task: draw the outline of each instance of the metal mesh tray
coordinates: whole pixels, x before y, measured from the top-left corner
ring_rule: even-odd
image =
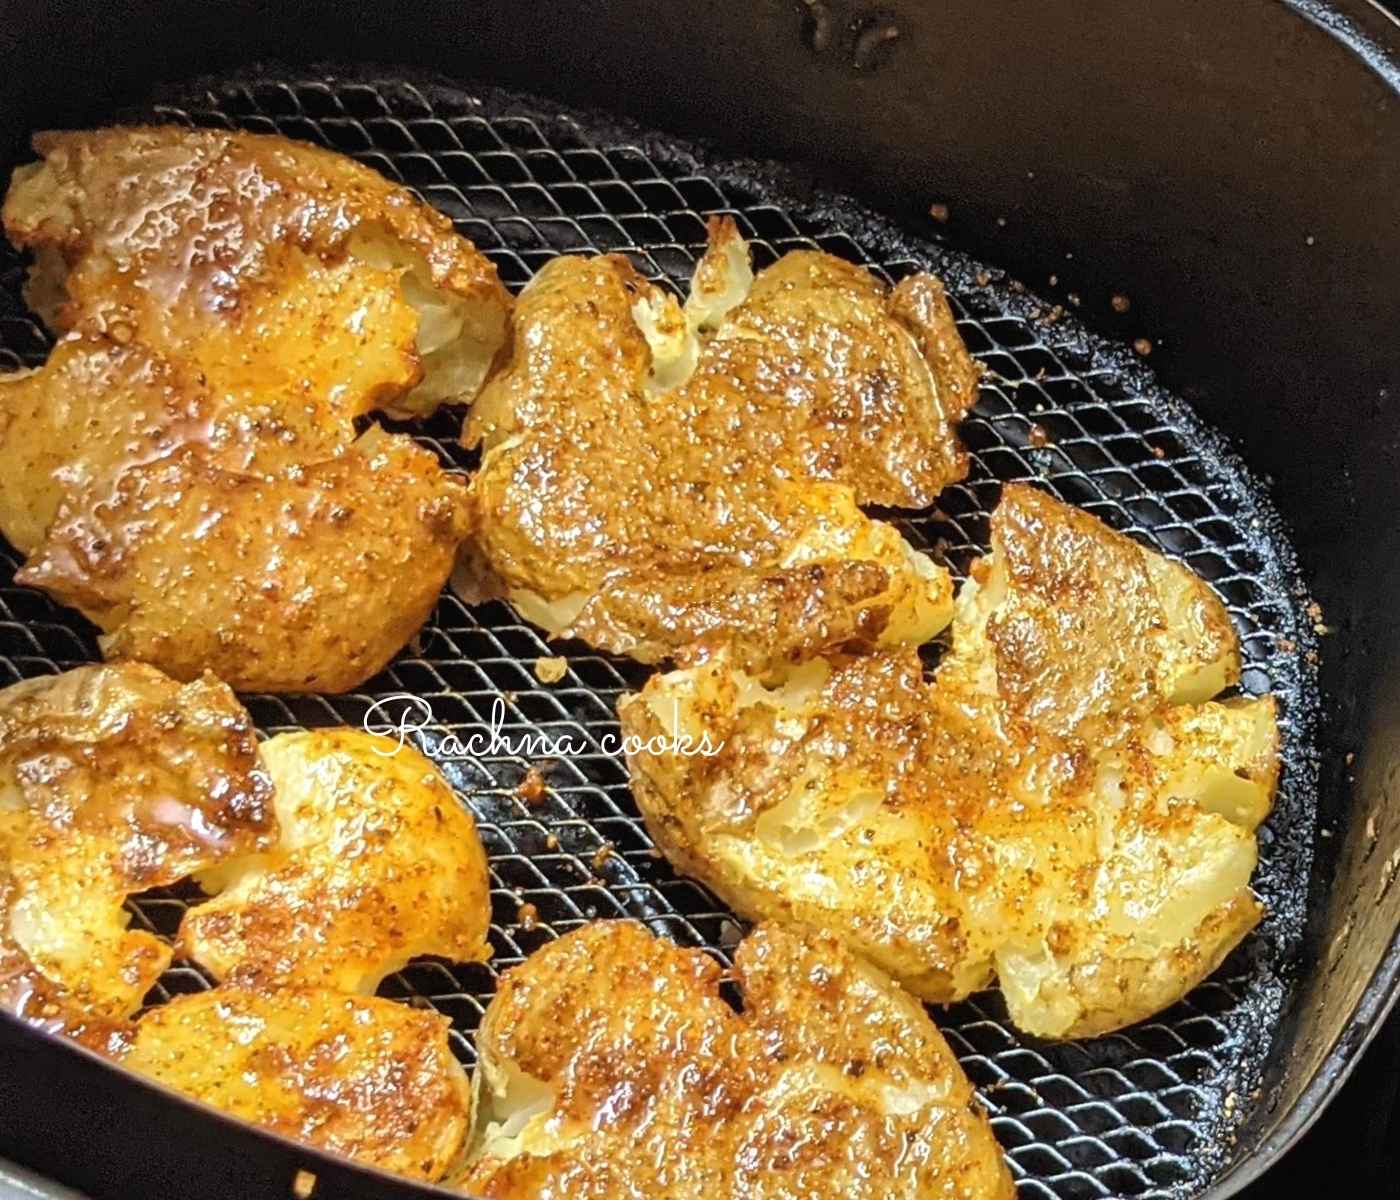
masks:
[[[818,247],[863,264],[888,281],[925,267],[945,277],[967,346],[990,370],[962,436],[974,454],[970,479],[945,492],[937,511],[892,519],[959,573],[985,548],[988,515],[1002,481],[1031,479],[1189,565],[1220,591],[1242,636],[1245,692],[1273,691],[1281,702],[1285,769],[1275,812],[1262,834],[1256,886],[1269,908],[1263,924],[1208,982],[1159,1018],[1108,1037],[1066,1044],[1043,1043],[1014,1031],[995,992],[934,1013],[988,1108],[1025,1200],[1197,1195],[1229,1162],[1234,1132],[1248,1115],[1300,944],[1314,820],[1313,634],[1291,552],[1256,478],[1126,350],[1100,341],[1017,283],[935,241],[914,237],[840,198],[803,196],[795,177],[532,99],[391,74],[255,71],[161,93],[148,108],[118,116],[281,133],[341,150],[415,189],[496,262],[506,283],[516,289],[555,253],[623,252],[649,277],[682,286],[704,244],[705,217],[727,212],[751,241],[760,267],[792,247]],[[615,699],[644,680],[646,669],[572,644],[550,646],[503,604],[470,609],[446,593],[420,637],[362,691],[341,696],[245,696],[262,733],[361,721],[373,700],[405,691],[428,700],[441,733],[480,730],[500,701],[508,738],[539,732],[590,746],[590,753],[547,764],[502,757],[444,763],[445,772],[479,821],[492,872],[494,958],[488,966],[418,962],[386,982],[383,993],[447,1013],[459,1057],[473,1063],[472,1035],[501,972],[556,935],[595,917],[640,917],[658,932],[725,957],[743,929],[705,888],[675,875],[654,850],[627,789],[625,766],[599,744],[615,727]],[[12,582],[16,556],[6,548],[0,587],[0,665],[5,683],[98,658],[93,629],[75,614]],[[0,367],[38,365],[50,344],[19,299],[23,264],[8,248],[0,259]],[[135,921],[170,936],[195,892],[175,887],[134,899]],[[445,414],[410,429],[458,469],[474,465],[456,443],[460,414]],[[178,961],[162,979],[151,1001],[211,985],[195,966]],[[533,674],[534,659],[558,651],[569,659],[566,678],[546,687]],[[529,767],[542,766],[548,789],[536,804],[516,791]]]

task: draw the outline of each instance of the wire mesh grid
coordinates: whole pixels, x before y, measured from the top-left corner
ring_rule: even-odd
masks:
[[[1040,1043],[1013,1030],[995,992],[934,1014],[989,1109],[1025,1200],[1195,1195],[1225,1165],[1266,1055],[1300,937],[1311,831],[1308,622],[1286,542],[1247,473],[1182,406],[1156,389],[1142,369],[1000,275],[840,201],[793,198],[752,168],[532,100],[391,76],[255,73],[175,90],[133,117],[279,133],[346,152],[420,192],[495,261],[507,285],[518,287],[557,252],[622,252],[647,276],[681,287],[703,248],[708,215],[733,215],[762,266],[790,248],[816,246],[863,264],[888,281],[928,266],[944,275],[965,341],[990,371],[962,435],[973,454],[973,471],[928,514],[890,514],[916,544],[932,550],[960,574],[985,546],[988,514],[1002,481],[1032,479],[1185,562],[1219,589],[1243,638],[1246,690],[1281,698],[1286,767],[1277,809],[1262,838],[1257,888],[1270,908],[1264,924],[1212,979],[1159,1018],[1112,1036],[1069,1044]],[[542,762],[504,755],[441,763],[454,788],[476,814],[492,870],[493,960],[485,966],[420,961],[386,981],[383,993],[448,1014],[458,1057],[473,1062],[472,1035],[501,972],[553,937],[592,918],[634,916],[665,935],[726,957],[743,928],[702,886],[677,876],[653,849],[630,796],[623,762],[605,750],[619,695],[644,680],[647,669],[572,644],[550,645],[501,603],[472,608],[446,593],[418,639],[361,691],[343,696],[245,696],[261,733],[360,721],[374,701],[407,692],[432,706],[432,737],[466,737],[498,723],[504,737],[567,737],[587,752]],[[97,658],[93,632],[80,617],[11,582],[16,557],[7,549],[0,600],[0,660],[6,682]],[[0,263],[0,367],[41,363],[49,342],[18,298],[23,265],[8,249]],[[187,886],[150,892],[131,903],[137,923],[170,936],[196,892]],[[455,443],[460,414],[441,414],[412,431],[460,470],[472,464]],[[196,966],[177,961],[151,999],[210,986]],[[536,658],[565,655],[566,677],[546,687],[533,672]],[[519,784],[533,767],[547,784],[537,799]]]

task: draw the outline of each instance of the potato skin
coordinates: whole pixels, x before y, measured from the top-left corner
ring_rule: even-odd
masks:
[[[80,609],[105,631],[101,646],[109,659],[151,661],[176,678],[190,679],[209,669],[241,691],[338,692],[352,689],[381,670],[430,616],[470,520],[464,486],[441,470],[434,456],[406,437],[386,436],[302,468],[268,475],[224,469],[193,449],[123,471],[113,487],[107,479],[66,502],[17,579]]]
[[[209,991],[176,997],[140,1019],[116,1057],[124,1066],[187,1095],[280,1134],[412,1178],[433,1181],[442,1178],[458,1160],[470,1120],[470,1092],[466,1074],[451,1051],[448,1018],[381,998],[348,995],[327,989],[296,987],[265,990],[223,986]]]
[[[29,301],[56,333],[83,330],[137,343],[179,359],[298,277],[293,265],[308,260],[331,269],[359,256],[361,272],[382,267],[391,246],[424,287],[461,303],[468,326],[463,336],[480,359],[457,400],[470,400],[505,339],[510,300],[493,266],[438,213],[378,173],[340,154],[280,136],[167,125],[39,133],[33,144],[42,161],[18,169],[2,209],[5,232],[16,245],[35,251],[43,271],[62,263],[62,282],[38,277]]]

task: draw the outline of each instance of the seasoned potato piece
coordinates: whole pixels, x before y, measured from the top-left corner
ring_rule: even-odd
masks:
[[[218,978],[263,986],[293,982],[371,994],[385,976],[421,954],[463,961],[487,958],[490,905],[486,859],[473,820],[431,762],[407,744],[389,756],[384,742],[359,730],[333,729],[275,736],[261,748],[275,790],[280,840],[273,850],[227,861],[200,876],[200,883],[218,896],[187,911],[179,932],[183,950]]]
[[[110,1053],[124,1045],[129,1026],[123,1015],[113,1016],[94,1011],[87,1002],[94,992],[90,982],[79,975],[73,976],[77,992],[45,974],[10,935],[10,914],[16,899],[16,884],[4,855],[0,854],[0,1004],[0,1006],[32,1026],[63,1035],[101,1053]],[[126,946],[136,951],[132,957],[138,962],[145,956],[140,943],[128,942]],[[108,1005],[120,1012],[123,1005]]]
[[[1238,641],[1223,605],[1206,584],[1186,569],[1109,530],[1102,522],[1029,486],[1008,485],[993,519],[991,556],[975,568],[970,585],[959,598],[961,637],[956,641],[956,670],[991,671],[1009,716],[1053,733],[1093,742],[1114,739],[1144,711],[1169,704],[1195,704],[1209,699],[1240,680]]]
[[[38,550],[69,493],[115,477],[129,465],[162,455],[179,446],[202,422],[200,393],[179,372],[139,350],[117,348],[81,339],[64,339],[54,348],[44,369],[0,374],[0,459],[7,469],[0,470],[0,521],[5,537],[26,556]]]
[[[29,679],[0,691],[0,977],[7,977],[8,1004],[33,1016],[50,1017],[43,997],[101,1018],[131,1014],[170,960],[170,948],[152,934],[127,928],[126,896],[176,880],[234,855],[257,854],[276,840],[270,781],[259,765],[251,721],[228,688],[209,677],[181,686],[149,666],[85,666],[58,676]]]
[[[67,499],[17,578],[79,608],[105,631],[100,642],[108,658],[150,660],[181,679],[212,668],[236,688],[337,692],[353,688],[381,669],[430,616],[468,524],[464,488],[441,470],[433,454],[408,438],[371,429],[341,455],[270,474],[223,468],[193,449],[125,468],[115,481],[105,476]]]
[[[957,1061],[919,1004],[830,937],[762,925],[737,950],[732,978],[744,995],[738,1014],[719,996],[720,966],[706,954],[656,939],[633,922],[596,922],[558,939],[506,974],[480,1028],[475,1129],[460,1186],[485,1200],[525,1200],[554,1195],[579,1200],[664,1196],[669,1200],[1010,1200],[1015,1191],[998,1146]]]
[[[211,991],[178,997],[143,1016],[116,1057],[127,1067],[186,1094],[272,1131],[403,1175],[426,1180],[440,1179],[458,1159],[471,1115],[467,1075],[450,1050],[447,1017],[377,998],[346,995],[319,988],[287,988],[263,991],[223,986]]]
[[[492,266],[436,212],[378,174],[342,155],[276,136],[166,126],[41,133],[33,142],[42,161],[17,169],[4,206],[4,226],[11,240],[37,254],[27,298],[56,331],[81,329],[135,342],[182,362],[193,354],[206,372],[242,371],[249,341],[271,334],[272,360],[287,352],[322,367],[303,374],[309,392],[323,399],[354,377],[324,369],[331,355],[377,350],[389,330],[408,335],[382,365],[391,372],[356,398],[404,416],[429,411],[444,399],[468,401],[475,395],[505,338],[509,300]]]
[[[18,579],[74,605],[103,629],[106,656],[147,661],[184,680],[210,669],[240,690],[346,691],[378,672],[426,620],[469,527],[468,494],[430,452],[361,422],[375,410],[407,417],[474,397],[505,338],[509,300],[492,267],[439,215],[368,169],[326,151],[277,138],[170,127],[39,135],[40,162],[17,170],[3,209],[9,237],[36,254],[27,295],[61,338],[44,367],[0,378],[0,531],[30,558]]]
[[[746,247],[731,223],[717,222],[684,307],[618,257],[557,259],[544,267],[517,301],[512,357],[472,409],[463,439],[486,450],[473,489],[479,520],[456,584],[468,599],[500,594],[552,635],[576,637],[651,663],[696,646],[725,649],[756,670],[840,646],[918,643],[951,620],[951,586],[946,572],[906,543],[893,527],[863,515],[859,504],[925,505],[967,469],[952,428],[975,397],[976,370],[962,346],[938,281],[919,275],[890,293],[867,272],[823,253],[795,252],[753,277]]]
[[[913,651],[812,662],[771,687],[722,657],[654,679],[619,706],[625,732],[645,738],[680,733],[724,747],[716,756],[686,756],[643,746],[630,760],[634,791],[657,844],[678,867],[704,881],[744,916],[793,920],[830,930],[926,1000],[952,1002],[999,979],[1014,1022],[1031,1033],[1050,1037],[1088,1036],[1143,1019],[1176,1000],[1209,973],[1260,918],[1249,881],[1256,859],[1254,830],[1268,812],[1278,773],[1278,732],[1273,698],[1202,701],[1200,689],[1238,676],[1238,649],[1223,610],[1203,583],[1076,511],[1028,488],[1011,486],[993,517],[993,554],[960,594],[952,652],[929,683]]]

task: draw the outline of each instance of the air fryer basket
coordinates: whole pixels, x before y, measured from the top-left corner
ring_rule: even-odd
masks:
[[[1362,702],[1366,646],[1394,655],[1394,613],[1365,611],[1312,599],[1263,482],[1126,348],[1089,335],[1077,320],[1070,286],[1028,286],[951,248],[986,243],[958,226],[956,193],[935,192],[955,208],[948,230],[926,213],[894,223],[789,173],[612,119],[482,85],[453,85],[414,69],[251,67],[156,90],[155,99],[84,114],[87,121],[146,118],[278,132],[332,146],[415,188],[488,253],[514,288],[556,252],[625,252],[649,277],[681,284],[703,242],[705,215],[733,213],[764,264],[791,247],[818,245],[893,278],[928,265],[948,281],[965,340],[991,371],[963,437],[975,453],[972,478],[945,494],[938,512],[898,518],[909,536],[960,570],[985,546],[986,518],[1002,481],[1031,478],[1190,565],[1218,588],[1243,635],[1246,691],[1272,690],[1284,702],[1285,776],[1275,813],[1262,837],[1257,886],[1270,907],[1266,923],[1207,983],[1162,1017],[1107,1038],[1055,1046],[1012,1031],[994,993],[938,1015],[988,1108],[1025,1197],[1168,1197],[1223,1194],[1307,1119],[1365,1037],[1392,989],[1378,958],[1396,927],[1394,829],[1368,814],[1400,776],[1393,727],[1362,741],[1343,717],[1388,710]],[[450,779],[479,818],[493,873],[493,960],[489,967],[420,963],[389,981],[384,993],[448,1013],[461,1059],[500,972],[549,938],[592,917],[637,916],[671,937],[725,955],[742,930],[718,902],[656,858],[629,797],[622,764],[600,751],[619,693],[644,679],[644,669],[573,645],[552,648],[501,604],[472,610],[447,595],[416,643],[357,695],[246,698],[262,731],[361,721],[371,701],[405,691],[429,699],[441,732],[480,728],[500,701],[509,736],[537,731],[584,740],[597,752],[550,764],[503,758],[445,764]],[[319,1175],[318,1197],[425,1194],[206,1116],[2,1021],[0,1070],[0,1149],[105,1195],[145,1194],[156,1178],[170,1191],[236,1196],[285,1194],[297,1163]],[[0,593],[0,653],[7,681],[97,658],[91,629],[70,613],[7,581]],[[908,28],[887,11],[853,25],[830,5],[805,3],[793,22],[810,56],[850,53],[843,70],[877,71]],[[19,301],[20,261],[0,259],[0,350],[6,367],[41,362],[48,342]],[[191,894],[174,888],[139,898],[133,911],[148,928],[171,934]],[[105,1126],[91,1137],[128,1148],[103,1167],[64,1141],[84,1112]],[[453,414],[410,429],[452,464],[468,469]],[[70,1111],[34,1111],[34,1098],[56,1079],[73,1081]],[[203,1166],[158,1162],[169,1138],[198,1139]],[[534,659],[558,651],[569,659],[566,679],[546,687],[534,677]],[[195,967],[178,963],[160,983],[165,994],[208,986]],[[541,802],[526,802],[516,787],[529,766],[543,766],[549,789]],[[1318,660],[1325,660],[1329,723],[1318,724]],[[1354,748],[1363,783],[1349,803],[1344,772]],[[1304,522],[1299,539],[1310,581],[1320,573]],[[1396,453],[1395,433],[1370,447],[1379,463]],[[1320,763],[1326,764],[1321,824],[1316,806]],[[1318,495],[1318,506],[1344,508],[1348,499]],[[1141,294],[1126,263],[1121,288]],[[1343,485],[1362,494],[1366,480],[1354,473]],[[1383,428],[1387,397],[1371,413]],[[1339,686],[1355,709],[1335,706]],[[156,1168],[128,1159],[156,1154]]]

